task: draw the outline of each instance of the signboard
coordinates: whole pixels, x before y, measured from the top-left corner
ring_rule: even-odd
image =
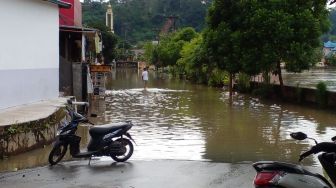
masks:
[[[112,68],[110,65],[90,65],[90,72],[111,72]]]
[[[105,88],[103,87],[94,87],[94,93],[93,91],[94,95],[98,95],[103,96],[105,93]]]

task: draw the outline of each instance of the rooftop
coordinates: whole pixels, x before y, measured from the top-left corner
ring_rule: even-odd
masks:
[[[324,45],[325,48],[335,48],[336,46],[336,42],[335,42],[327,41],[329,42],[325,42]]]
[[[72,5],[69,3],[64,2],[59,0],[42,0],[45,1],[56,4],[60,7],[58,8],[64,8],[68,9],[71,8]]]

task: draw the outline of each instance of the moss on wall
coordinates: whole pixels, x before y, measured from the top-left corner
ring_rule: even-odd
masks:
[[[0,158],[3,158],[4,156],[16,154],[40,147],[51,142],[55,137],[57,129],[59,124],[66,116],[66,114],[63,108],[60,109],[48,117],[46,118],[33,121],[5,126],[0,128]]]

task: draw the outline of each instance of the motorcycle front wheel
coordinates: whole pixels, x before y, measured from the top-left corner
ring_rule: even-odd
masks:
[[[124,138],[121,138],[116,140],[116,141],[121,142],[122,146],[121,151],[122,154],[117,155],[113,153],[110,154],[111,158],[117,162],[124,162],[126,161],[132,156],[134,148],[132,142],[129,140]]]
[[[61,161],[64,156],[65,155],[67,150],[67,146],[63,144],[56,144],[51,151],[49,155],[48,162],[49,160],[50,165],[54,165],[58,163],[60,161]]]

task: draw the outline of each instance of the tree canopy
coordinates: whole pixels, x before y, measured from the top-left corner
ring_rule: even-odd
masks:
[[[175,65],[178,59],[181,58],[180,52],[186,42],[189,42],[198,35],[194,29],[189,27],[187,27],[169,35],[162,36],[162,37],[159,44],[157,48],[158,59],[160,63],[160,66],[164,66]]]
[[[329,29],[328,14],[326,7],[327,0],[322,0],[318,1],[314,0],[296,1],[289,0],[247,1],[223,0],[214,0],[209,12],[207,19],[208,28],[205,32],[204,37],[205,45],[208,50],[207,54],[211,61],[220,67],[232,73],[243,72],[253,75],[263,72],[277,71],[281,76],[280,62],[285,62],[287,71],[299,72],[310,67],[317,60],[315,58],[316,48],[321,45],[320,36]]]

